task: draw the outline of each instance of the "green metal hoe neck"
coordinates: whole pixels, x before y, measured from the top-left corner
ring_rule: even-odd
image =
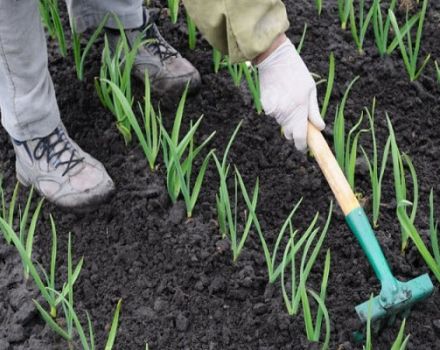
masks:
[[[363,209],[360,207],[353,210],[346,218],[347,224],[358,240],[370,263],[375,273],[381,284],[381,290],[378,301],[384,309],[390,309],[395,305],[399,305],[411,297],[411,292],[401,283],[394,277],[369,221]]]
[[[359,207],[350,212],[346,217],[346,221],[351,231],[353,232],[360,244],[362,249],[366,255],[377,277],[382,284],[395,280],[388,263],[385,257],[363,208]]]

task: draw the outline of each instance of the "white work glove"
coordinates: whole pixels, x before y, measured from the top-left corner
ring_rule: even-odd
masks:
[[[295,147],[300,151],[306,150],[307,146],[307,130],[309,121],[320,130],[325,129],[325,123],[321,117],[317,99],[317,92],[314,80],[302,59],[289,39],[285,39],[287,40],[257,66],[259,70],[262,105],[266,114],[275,118],[282,127],[286,138],[295,142]]]

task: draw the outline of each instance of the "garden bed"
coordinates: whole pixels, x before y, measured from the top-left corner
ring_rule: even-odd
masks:
[[[214,163],[209,166],[199,201],[192,219],[187,220],[184,203],[171,204],[165,185],[166,172],[162,166],[154,174],[149,171],[145,158],[135,142],[126,147],[114,124],[114,117],[102,107],[95,91],[93,79],[99,74],[101,40],[88,56],[85,82],[77,81],[71,54],[64,60],[50,44],[50,67],[63,120],[72,138],[87,151],[103,162],[116,184],[117,193],[97,210],[88,214],[68,213],[45,203],[35,241],[35,255],[44,262],[48,262],[50,239],[49,213],[53,214],[58,226],[60,251],[59,266],[65,266],[68,232],[72,232],[75,261],[84,255],[84,267],[75,288],[76,306],[89,311],[95,324],[99,349],[103,347],[114,308],[119,298],[124,299],[115,349],[144,349],[147,341],[151,349],[305,349],[309,347],[301,315],[292,318],[287,314],[278,282],[270,286],[263,254],[257,234],[253,230],[237,263],[233,264],[228,241],[221,239],[216,221],[215,196],[219,183]],[[440,167],[440,86],[435,79],[434,65],[430,63],[418,81],[410,83],[398,51],[384,60],[379,56],[370,33],[366,40],[365,55],[358,55],[349,31],[340,30],[335,1],[324,1],[323,13],[319,18],[312,1],[286,1],[291,25],[287,36],[298,43],[305,21],[308,25],[302,56],[312,71],[323,76],[327,74],[329,53],[334,52],[336,60],[336,82],[327,118],[330,131],[337,102],[341,99],[347,85],[358,74],[361,78],[354,86],[346,107],[347,124],[356,122],[363,107],[371,105],[373,97],[377,97],[377,125],[378,141],[382,149],[388,134],[385,112],[389,113],[401,149],[412,157],[419,177],[421,200],[416,223],[423,233],[428,227],[428,195],[432,186],[440,204],[438,175]],[[212,68],[212,52],[208,44],[200,38],[195,51],[188,50],[183,18],[175,26],[164,20],[160,27],[166,39],[200,70],[203,82],[199,94],[189,97],[185,111],[185,124],[205,114],[197,136],[201,140],[215,130],[217,134],[210,145],[222,153],[231,134],[240,120],[245,120],[230,153],[230,161],[236,165],[249,185],[260,179],[259,219],[271,245],[280,227],[297,201],[305,197],[294,222],[297,227],[306,227],[318,210],[321,214],[322,225],[333,197],[313,158],[296,152],[293,145],[282,138],[275,122],[267,117],[254,113],[250,96],[244,84],[240,89],[233,87],[226,70],[214,75]],[[326,303],[331,319],[331,349],[361,349],[363,345],[354,343],[351,334],[358,324],[354,306],[368,299],[371,293],[378,293],[379,285],[358,244],[347,228],[340,209],[336,207],[324,249],[331,248],[331,269]],[[32,287],[23,283],[19,260],[14,250],[0,244],[0,349],[7,338],[11,349],[64,349],[64,342],[50,332],[32,307]],[[400,254],[400,228],[397,220],[391,165],[386,172],[383,189],[383,205],[377,235],[396,276],[406,281],[429,270],[412,244],[405,257]],[[434,296],[416,306],[407,322],[406,333],[411,335],[408,349],[434,349],[440,346],[440,304],[436,282]],[[422,46],[422,56],[428,53],[440,59],[440,4],[433,0],[429,6]],[[5,130],[0,130],[0,172],[5,178],[7,196],[11,195],[15,182],[14,155]],[[371,189],[367,167],[361,161],[357,169],[356,188],[362,194],[369,215]],[[397,335],[400,321],[374,338],[375,349],[388,349]],[[325,255],[323,250],[310,281],[311,287],[318,290]],[[165,124],[169,126],[176,106],[161,103]],[[372,145],[367,135],[361,142],[368,151]],[[332,142],[331,133],[326,131],[327,139]]]

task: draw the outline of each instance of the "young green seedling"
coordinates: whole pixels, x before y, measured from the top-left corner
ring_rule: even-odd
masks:
[[[407,201],[403,200],[398,205],[397,210],[397,214],[400,224],[405,231],[411,239],[427,265],[435,276],[440,283],[440,266],[437,262],[435,258],[430,252],[416,228],[408,215],[405,207],[406,207],[412,204]]]
[[[323,0],[315,0],[315,5],[318,11],[318,15],[320,16],[322,12],[322,10]]]
[[[197,29],[195,24],[191,17],[190,17],[188,13],[186,17],[187,22],[188,34],[188,38],[189,48],[192,50],[194,50],[196,46],[197,38]]]
[[[406,323],[406,319],[403,319],[399,332],[394,342],[390,349],[391,350],[406,350],[410,335],[404,336],[405,329]],[[366,342],[362,349],[367,350],[373,350],[372,336],[371,323],[371,316],[372,302],[373,296],[371,296],[369,306],[366,331]]]
[[[163,143],[167,149],[167,153],[171,156],[171,160],[167,164],[167,185],[171,187],[171,193],[175,194],[175,189],[179,188],[185,201],[187,212],[187,217],[191,218],[200,192],[210,158],[214,154],[212,149],[205,158],[201,166],[198,174],[192,188],[191,187],[191,182],[193,166],[194,161],[202,148],[206,145],[215,134],[214,132],[196,149],[194,149],[194,135],[203,117],[200,117],[196,124],[192,125],[189,131],[180,144],[176,145],[166,130],[162,127]],[[186,138],[189,138],[189,146],[186,159],[183,161],[182,154],[186,147]]]
[[[219,229],[223,239],[226,237],[228,233],[227,221],[226,215],[227,205],[229,200],[229,196],[224,197],[228,192],[222,191],[220,185],[218,193],[216,196],[216,203],[218,219]],[[220,183],[224,182],[226,184],[230,166],[227,162],[228,155],[234,141],[242,125],[242,121],[240,121],[233,133],[225,149],[222,160],[221,164],[214,153],[214,159],[217,165],[217,169],[220,177]]]
[[[116,15],[115,20],[118,25],[120,34],[118,43],[114,52],[111,51],[107,36],[104,39],[104,47],[102,55],[102,62],[100,72],[100,77],[95,79],[95,87],[102,104],[111,111],[116,118],[117,122],[116,126],[124,138],[126,145],[132,140],[131,129],[131,125],[128,114],[133,114],[132,108],[133,102],[131,74],[139,47],[150,41],[143,39],[142,35],[138,36],[132,44],[128,42],[123,25]],[[130,106],[128,111],[125,105],[127,102]],[[121,91],[121,95],[115,91]],[[116,85],[116,89],[111,85]]]
[[[302,286],[299,292],[301,296],[302,305],[304,321],[308,340],[315,342],[319,342],[321,334],[322,318],[324,318],[326,331],[323,345],[322,345],[321,349],[325,350],[329,349],[330,337],[330,319],[328,310],[325,304],[325,296],[323,297],[319,295],[312,290]],[[317,315],[314,323],[309,301],[308,294],[310,294],[318,305]],[[328,276],[330,265],[330,251],[328,250],[327,252],[323,282]],[[327,285],[327,280],[325,282]]]
[[[22,260],[23,265],[27,268],[43,298],[50,308],[48,312],[37,300],[33,300],[36,308],[43,319],[48,325],[54,331],[69,342],[69,349],[73,349],[73,340],[77,332],[84,349],[95,350],[93,330],[89,315],[87,314],[90,336],[90,347],[86,339],[85,335],[74,308],[73,293],[74,286],[82,268],[83,262],[82,257],[74,269],[73,265],[71,235],[70,232],[68,238],[67,271],[67,280],[63,285],[61,291],[56,291],[56,282],[57,238],[57,230],[52,216],[50,216],[52,238],[52,242],[50,258],[50,268],[48,273],[38,262],[34,263],[33,258],[29,256],[25,246],[20,239],[18,235],[7,221],[0,217],[0,230],[10,237],[18,252]],[[116,310],[106,346],[106,350],[112,348],[116,334],[120,308],[120,301]],[[63,324],[57,322],[57,310],[60,305],[63,311]]]
[[[369,130],[363,129],[359,129],[361,124],[362,124],[364,112],[362,111],[361,115],[357,123],[351,128],[346,138],[345,121],[345,107],[348,95],[353,85],[359,77],[356,77],[350,84],[345,93],[340,105],[337,107],[334,125],[334,144],[336,156],[339,164],[343,170],[351,187],[355,189],[355,174],[356,162],[358,151],[358,145],[361,134],[366,132]]]
[[[384,23],[381,6],[381,0],[374,0],[373,6],[374,10],[373,21],[373,27],[375,38],[376,45],[378,49],[381,56],[383,56],[387,53],[389,33],[390,33],[390,28],[391,24],[389,15],[388,17],[387,15]],[[398,0],[392,0],[389,6],[389,10],[394,11],[397,1]]]
[[[319,227],[315,229],[316,220],[319,214],[317,213],[309,226],[300,239],[296,242],[296,236],[299,231],[291,229],[291,236],[283,255],[281,275],[281,283],[283,298],[285,302],[289,315],[296,315],[298,311],[301,300],[301,291],[306,291],[307,282],[310,272],[315,264],[328,230],[331,219],[332,209],[332,203],[331,203],[326,223],[308,259],[309,252],[319,231]],[[324,268],[323,281],[321,288],[321,295],[325,297],[328,278],[329,267]],[[296,254],[301,251],[302,252],[299,275],[299,281],[297,280],[296,261]],[[286,275],[290,268],[290,297],[289,291],[286,285],[287,281],[287,276]],[[319,327],[320,332],[320,324],[323,317],[318,315]],[[331,258],[328,257],[328,265]]]
[[[364,54],[363,45],[364,47],[364,41],[371,21],[375,10],[375,8],[373,4],[365,16],[365,0],[360,0],[359,7],[359,12],[357,18],[358,22],[356,22],[355,6],[353,2],[351,3],[350,10],[350,24],[351,32],[355,42],[358,49],[359,54]]]
[[[135,115],[129,115],[129,121],[138,138],[150,166],[151,171],[155,169],[156,160],[160,151],[161,133],[160,125],[162,120],[160,110],[157,115],[151,101],[150,80],[146,71],[144,82],[145,87],[144,96],[144,109],[139,103],[139,109],[141,112],[144,123],[144,133],[140,132],[140,128],[136,118],[131,118]]]
[[[57,40],[59,47],[60,54],[64,57],[67,55],[67,47],[64,30],[62,24],[59,12],[58,4],[58,0],[39,0],[39,10],[41,17],[43,25],[47,30],[49,36],[52,38]]]
[[[410,335],[407,335],[405,338],[404,335],[406,323],[406,319],[405,318],[402,322],[398,335],[391,348],[391,350],[405,350],[407,347],[408,342],[410,337]]]
[[[288,255],[285,262],[281,261],[277,265],[277,261],[279,249],[286,232],[287,228],[289,228],[290,236],[295,236],[299,231],[293,231],[292,220],[302,201],[302,198],[298,201],[280,229],[275,244],[271,253],[264,235],[261,228],[258,218],[249,199],[245,198],[249,213],[252,217],[254,226],[258,233],[263,250],[266,262],[268,272],[269,282],[274,283],[281,274],[285,267],[285,264],[290,262],[293,255]],[[318,219],[318,215],[315,216],[309,227],[296,245],[299,248],[305,241],[314,228]]]
[[[382,193],[382,182],[388,159],[391,140],[392,139],[388,138],[384,148],[380,169],[379,171],[378,156],[378,151],[375,128],[375,117],[376,99],[374,97],[371,111],[367,108],[364,109],[369,119],[373,153],[371,161],[362,145],[361,149],[368,166],[372,190],[372,196],[373,226],[377,227],[380,213],[380,209]]]
[[[212,52],[213,62],[214,72],[217,74],[219,71],[222,65],[222,61],[223,57],[221,52],[218,50],[214,48],[213,49],[213,54]]]
[[[178,16],[179,14],[179,10],[180,0],[167,0],[169,15],[173,24],[177,23]]]
[[[40,200],[33,214],[30,222],[29,227],[27,227],[28,215],[32,198],[33,189],[32,187],[25,210],[23,216],[20,220],[20,235],[19,237],[21,242],[25,247],[26,252],[30,260],[32,260],[32,254],[34,238],[36,227],[44,199]],[[29,267],[25,265],[24,272],[24,278],[27,280],[29,277]]]
[[[290,316],[296,315],[298,312],[300,300],[296,295],[300,295],[300,289],[298,285],[298,280],[296,264],[296,254],[302,249],[305,242],[311,244],[315,238],[320,228],[315,228],[316,221],[314,219],[305,232],[297,242],[294,242],[299,231],[297,230],[290,229],[290,239],[285,248],[281,265],[282,266],[281,273],[281,288],[285,305],[286,305],[287,311]],[[289,292],[287,284],[290,277],[290,290]],[[289,267],[289,262],[290,264],[290,275],[289,278],[287,274]]]
[[[358,152],[358,147],[359,139],[362,133],[368,132],[367,128],[358,130],[363,120],[363,112],[362,112],[358,122],[354,125],[352,129],[349,131],[346,143],[345,156],[345,173],[347,177],[349,183],[354,190],[355,186],[355,173],[356,163]]]
[[[372,343],[371,320],[373,303],[373,295],[371,295],[370,298],[368,305],[368,313],[366,329],[366,343],[364,347],[362,348],[365,350],[373,350],[372,347]]]
[[[396,36],[389,44],[389,35],[391,27],[391,18],[388,11],[384,22],[382,13],[381,4],[380,0],[374,0],[373,6],[374,10],[373,20],[373,26],[376,45],[381,56],[387,55],[391,55],[394,51],[399,45],[398,39]],[[410,18],[404,25],[401,29],[402,36],[405,36],[412,28],[417,22],[420,16],[420,13],[417,13]],[[394,11],[396,6],[397,0],[392,0],[389,6],[388,10]]]
[[[253,216],[245,211],[245,222],[242,226],[238,222],[239,217],[238,208],[239,204],[238,200],[239,186],[242,197],[244,198],[251,213],[254,213],[256,210],[259,192],[259,183],[258,178],[255,184],[252,199],[249,199],[249,195],[241,175],[236,167],[234,167],[234,195],[232,199],[228,188],[227,177],[229,169],[228,165],[225,169],[215,155],[213,157],[216,164],[220,177],[220,186],[219,193],[217,197],[217,207],[222,209],[222,217],[219,216],[219,221],[223,222],[221,229],[225,230],[225,236],[229,237],[231,244],[231,248],[233,255],[233,262],[235,263],[238,259],[249,234],[252,224],[252,220]],[[240,227],[242,227],[242,231],[239,235]]]
[[[72,340],[76,332],[83,350],[96,350],[95,339],[95,333],[89,313],[86,310],[87,326],[88,335],[82,325],[77,313],[71,302],[59,293],[56,292],[61,299],[66,318],[70,323],[67,330],[65,330],[58,325],[55,321],[46,315],[49,327],[69,342],[69,349],[74,349]],[[104,350],[110,350],[113,348],[116,337],[119,324],[119,319],[122,302],[121,298],[117,304],[113,317],[112,322],[105,346]],[[41,306],[36,306],[40,310]],[[45,309],[41,309],[43,313]]]
[[[305,23],[304,26],[302,35],[300,39],[300,41],[296,47],[298,54],[302,54],[301,53],[304,43],[305,38],[307,31],[307,27],[308,29],[307,23]]]
[[[227,62],[227,68],[229,72],[235,86],[238,87],[242,84],[241,83],[243,75],[243,69],[244,65],[239,63],[235,64],[231,63],[230,59],[226,56],[225,58]]]
[[[50,287],[47,288],[48,292],[54,294],[61,304],[64,312],[64,316],[66,325],[66,329],[62,329],[59,325],[44,309],[35,299],[34,302],[36,306],[43,318],[53,330],[64,338],[69,342],[69,349],[73,349],[73,345],[72,341],[76,333],[80,340],[83,350],[95,350],[95,338],[92,323],[88,312],[86,312],[89,335],[87,337],[77,315],[74,305],[73,286],[77,277],[76,273],[73,269],[72,251],[71,234],[69,233],[68,241],[67,278],[67,298],[65,293],[59,293],[54,288]],[[107,342],[105,348],[109,350],[113,347],[118,326],[120,309],[122,300],[119,300],[113,319]]]
[[[173,155],[169,150],[169,146],[167,141],[161,136],[161,142],[164,162],[166,169],[170,169],[170,171],[167,171],[167,186],[168,192],[173,203],[176,202],[180,192],[180,187],[178,175],[175,171],[172,170]],[[181,149],[181,156],[186,151],[189,145],[190,138],[182,138],[182,141],[179,141],[180,136],[180,132],[186,100],[188,88],[188,85],[183,93],[179,102],[177,110],[174,119],[171,135],[171,139],[175,147]],[[163,129],[163,126],[160,127]],[[163,130],[161,133],[163,134]]]
[[[148,77],[148,73],[146,71],[144,83],[145,88],[143,109],[140,103],[139,108],[143,118],[143,130],[141,127],[132,109],[131,103],[127,99],[127,98],[118,86],[110,81],[106,80],[102,81],[110,86],[112,94],[117,101],[121,111],[127,119],[131,128],[133,129],[138,139],[142,149],[152,171],[154,171],[156,167],[156,160],[160,151],[161,133],[160,122],[161,124],[161,114],[156,114],[151,102],[150,82]]]
[[[322,320],[324,316],[326,326],[326,332],[325,343],[328,344],[330,335],[330,323],[327,311],[325,307],[325,302],[327,294],[328,279],[330,274],[331,254],[330,249],[328,249],[326,255],[324,266],[323,276],[320,289],[319,300],[315,297],[314,297],[320,306],[317,313],[315,322],[313,339],[318,342],[321,332]],[[320,301],[322,302],[323,306],[322,307]]]
[[[390,141],[391,153],[393,164],[393,168],[394,184],[396,196],[396,201],[398,204],[407,200],[407,184],[405,166],[406,165],[410,171],[413,188],[413,196],[411,213],[410,218],[411,223],[414,223],[415,217],[417,212],[419,195],[417,174],[410,158],[405,153],[401,154],[398,147],[393,127],[388,115],[387,114],[387,119],[390,136]],[[408,246],[408,242],[409,234],[404,226],[402,226],[402,242],[401,251],[405,252]],[[406,210],[405,206],[402,210]]]
[[[30,221],[28,219],[33,198],[34,189],[32,187],[29,193],[23,213],[19,208],[19,233],[18,237],[26,252],[27,256],[31,259],[33,246],[34,235],[42,206],[44,200],[42,198],[37,205]],[[14,217],[19,189],[19,183],[17,182],[8,208],[7,209],[4,193],[2,187],[2,180],[0,177],[0,188],[1,210],[0,217],[7,222],[10,227],[14,228]],[[24,270],[24,276],[27,281],[29,275],[29,270],[25,265]],[[9,237],[7,232],[3,232],[6,241],[10,244],[11,242],[11,237]]]
[[[438,236],[438,221],[435,219],[434,214],[434,196],[433,189],[431,189],[429,199],[430,216],[429,217],[429,228],[431,244],[434,255],[435,261],[436,261],[438,266],[440,266],[440,252]]]
[[[259,76],[258,69],[250,64],[246,62],[241,64],[247,83],[249,89],[253,100],[254,106],[258,114],[262,114],[261,93],[260,89]]]
[[[321,116],[324,120],[325,119],[327,112],[328,107],[332,93],[334,84],[335,74],[335,60],[333,52],[330,55],[329,61],[329,65],[328,78],[326,79],[327,83],[326,91],[323,103],[321,109]]]
[[[359,75],[352,80],[347,88],[341,101],[340,105],[337,106],[335,118],[334,129],[334,145],[336,157],[337,160],[342,169],[345,169],[345,117],[344,115],[346,102],[348,98],[350,92],[355,82],[359,79]]]
[[[164,164],[167,170],[167,187],[169,195],[173,203],[177,201],[179,194],[182,192],[187,208],[188,217],[191,217],[193,208],[198,197],[201,186],[212,151],[208,153],[204,160],[192,190],[190,188],[191,177],[194,161],[203,149],[216,133],[211,134],[198,146],[194,149],[194,136],[204,116],[202,116],[193,124],[191,123],[189,131],[180,139],[180,132],[188,88],[188,84],[179,103],[170,135],[161,124],[162,142],[161,140]]]
[[[436,74],[437,80],[439,83],[440,85],[440,67],[437,60],[436,62],[435,60]]]
[[[77,32],[76,27],[75,21],[71,21],[72,39],[72,46],[74,58],[75,65],[78,79],[81,81],[84,79],[84,70],[85,60],[90,50],[107,23],[110,14],[106,14],[90,38],[82,52],[81,47],[81,35]]]
[[[40,314],[49,326],[53,330],[69,342],[69,349],[73,349],[73,342],[75,330],[75,321],[74,316],[76,316],[74,309],[73,286],[75,282],[74,277],[72,255],[72,250],[71,235],[69,232],[68,241],[67,272],[67,299],[65,294],[61,293],[50,287],[47,288],[48,292],[55,296],[60,302],[64,313],[65,329],[61,328],[59,324],[54,320],[52,315],[49,315],[39,303],[39,302],[33,299],[34,303]]]
[[[338,8],[339,18],[341,23],[341,27],[344,31],[347,27],[347,23],[349,19],[351,6],[352,6],[353,0],[338,0]]]
[[[48,290],[54,290],[55,286],[56,258],[57,245],[56,242],[56,232],[55,225],[51,217],[52,240],[52,244],[50,265],[49,276],[45,269],[40,265],[33,262],[32,257],[29,257],[28,253],[24,244],[20,241],[19,237],[10,225],[0,217],[0,230],[8,235],[16,248],[22,260],[23,266],[29,271],[29,275],[31,276],[43,297],[50,307],[50,314],[52,318],[55,318],[57,313],[57,307],[61,302],[61,298],[54,296],[56,295]],[[74,270],[70,283],[64,284],[61,294],[63,296],[67,295],[69,291],[69,287],[73,285],[78,277],[82,267],[83,260],[81,259]],[[38,271],[40,270],[43,277],[41,277]]]
[[[107,341],[105,346],[105,350],[110,350],[113,348],[116,337],[119,324],[119,317],[122,303],[122,299],[121,298],[118,302],[113,318],[112,323]]]
[[[3,179],[4,178],[0,177],[0,206],[1,204],[0,218],[7,222],[10,227],[13,227],[14,221],[14,215],[16,208],[17,198],[20,185],[18,181],[16,184],[10,201],[8,205],[6,199],[3,187]],[[7,235],[7,232],[1,231],[3,235],[8,244],[12,243],[11,242],[11,238]]]
[[[423,71],[429,61],[431,56],[429,53],[420,66],[418,65],[423,29],[427,10],[428,0],[424,0],[422,6],[418,20],[418,24],[415,39],[412,38],[411,30],[407,30],[406,37],[404,30],[399,27],[398,23],[393,11],[389,10],[390,19],[398,42],[405,67],[409,75],[411,81],[417,80]],[[410,20],[407,12],[406,19],[406,23],[408,24]]]

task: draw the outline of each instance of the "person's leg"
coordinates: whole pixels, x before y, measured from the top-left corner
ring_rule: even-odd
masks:
[[[46,49],[46,42],[38,10],[38,2],[34,0],[22,0],[18,1],[0,1],[0,106],[3,125],[11,137],[22,141],[47,135],[54,130],[60,121],[59,111],[51,78],[48,69],[48,61]]]
[[[97,27],[107,13],[113,13],[117,15],[126,29],[132,29],[140,27],[143,23],[143,0],[66,0],[68,10],[71,21],[78,32],[82,32],[87,29]],[[117,25],[111,15],[106,25],[107,27],[117,29]]]
[[[139,48],[135,63],[132,72],[134,76],[143,81],[147,72],[154,92],[167,96],[179,96],[190,80],[190,90],[196,89],[199,85],[201,80],[199,72],[191,63],[180,55],[161,35],[155,23],[156,17],[145,8],[142,0],[66,0],[71,22],[79,32],[96,27],[108,12],[118,16],[124,26],[128,40],[133,43],[138,36],[143,36],[147,39],[154,39]],[[119,40],[120,33],[112,15],[111,15],[106,25],[106,31],[111,49],[115,50]]]
[[[109,195],[114,187],[113,183],[102,164],[81,149],[68,135],[61,121],[52,81],[48,69],[48,61],[45,37],[41,23],[36,0],[0,1],[0,107],[2,123],[11,137],[16,156],[16,171],[18,180],[25,186],[33,185],[40,194],[56,204],[68,208],[81,208],[101,201]]]

